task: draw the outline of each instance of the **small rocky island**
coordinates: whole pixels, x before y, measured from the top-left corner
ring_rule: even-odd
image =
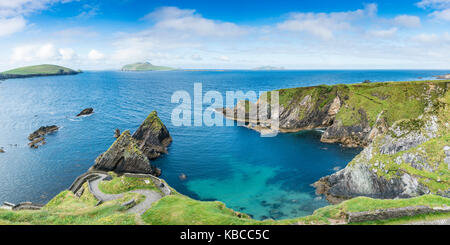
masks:
[[[161,170],[150,164],[150,160],[158,157],[162,154],[167,152],[167,148],[172,141],[172,139],[166,127],[159,118],[156,111],[153,111],[136,131],[131,137],[131,135],[129,130],[124,131],[107,151],[99,156],[96,160],[94,165],[90,170],[112,171],[119,173],[132,173],[151,174],[157,176],[161,175]]]
[[[446,80],[450,79],[450,72],[449,74],[434,76],[438,79],[442,79]]]
[[[0,80],[18,78],[23,78],[39,76],[43,76],[66,75],[74,75],[82,72],[80,70],[76,71],[69,68],[64,67],[56,65],[44,64],[43,65],[39,65],[23,67],[10,70],[6,71],[0,73]]]
[[[90,115],[94,113],[94,109],[92,108],[87,108],[83,110],[77,115],[77,117]]]
[[[28,140],[31,142],[28,145],[32,148],[37,148],[42,145],[46,144],[45,137],[48,134],[55,132],[59,130],[59,127],[55,125],[51,125],[53,126],[43,126],[38,129],[28,136]]]
[[[121,71],[168,71],[177,70],[175,69],[170,67],[162,66],[156,66],[148,62],[139,62],[137,63],[129,64],[122,67]]]

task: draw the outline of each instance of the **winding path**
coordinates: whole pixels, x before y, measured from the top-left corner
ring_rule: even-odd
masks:
[[[137,214],[141,215],[147,210],[151,207],[152,203],[164,197],[159,193],[155,191],[143,189],[136,190],[130,191],[130,193],[135,193],[140,194],[145,196],[145,200],[129,209],[128,212]],[[123,197],[125,193],[117,194],[108,194],[104,193],[100,190],[98,186],[100,182],[104,180],[108,175],[99,173],[98,175],[99,177],[88,181],[89,191],[101,202],[105,202],[114,200],[119,199]]]

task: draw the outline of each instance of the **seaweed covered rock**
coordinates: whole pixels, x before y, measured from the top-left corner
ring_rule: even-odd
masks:
[[[167,148],[172,141],[172,139],[166,127],[162,122],[158,116],[156,111],[152,111],[149,115],[139,128],[135,132],[132,137],[137,141],[139,148],[149,159],[154,159],[158,157],[162,154],[167,154]]]
[[[123,133],[105,153],[101,154],[96,160],[94,166],[91,167],[91,170],[111,171],[118,173],[137,173],[152,174],[157,176],[160,175],[160,170],[150,164],[150,162],[148,159],[139,148],[138,143],[131,137],[129,130],[123,132]]]

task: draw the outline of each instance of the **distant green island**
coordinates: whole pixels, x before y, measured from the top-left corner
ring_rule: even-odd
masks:
[[[284,67],[267,66],[266,66],[263,66],[255,68],[252,70],[284,70]]]
[[[129,64],[122,67],[121,71],[168,71],[175,70],[177,69],[169,67],[163,66],[156,66],[148,62],[139,62],[137,63]]]
[[[4,79],[21,78],[39,76],[65,75],[72,75],[77,74],[82,72],[80,70],[76,71],[62,66],[47,64],[38,65],[22,67],[6,71],[0,73],[0,79]]]

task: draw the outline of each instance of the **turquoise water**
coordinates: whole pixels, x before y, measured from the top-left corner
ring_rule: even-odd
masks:
[[[7,201],[13,202],[28,201],[44,203],[69,186],[76,177],[86,171],[93,163],[96,157],[107,149],[114,141],[114,128],[135,130],[152,110],[157,110],[159,115],[168,128],[174,141],[169,150],[169,154],[153,162],[163,170],[162,176],[169,184],[180,192],[198,200],[220,200],[229,207],[249,214],[258,219],[270,217],[276,219],[296,217],[311,214],[314,209],[327,205],[326,201],[314,194],[314,190],[310,185],[324,175],[330,174],[345,166],[360,150],[356,149],[345,149],[335,144],[324,144],[319,141],[321,132],[311,131],[279,135],[273,138],[261,138],[257,132],[241,127],[174,127],[171,122],[171,112],[178,104],[171,104],[171,94],[178,90],[188,90],[192,95],[193,83],[203,82],[203,91],[216,90],[220,92],[240,90],[246,92],[250,90],[263,91],[281,88],[328,84],[360,82],[367,79],[374,81],[386,81],[415,80],[419,77],[428,78],[433,75],[448,73],[448,71],[227,71],[223,72],[207,71],[144,72],[139,73],[109,71],[87,72],[74,76],[41,77],[0,81],[0,147],[4,147],[6,154],[0,154],[0,202]],[[61,125],[60,131],[47,137],[47,144],[37,150],[28,148],[27,136],[41,125]],[[95,107],[95,115],[75,119],[76,114],[86,107]],[[183,181],[177,177],[183,172],[188,178]]]

